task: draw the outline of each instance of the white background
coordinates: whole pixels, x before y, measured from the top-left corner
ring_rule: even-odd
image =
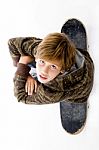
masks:
[[[99,44],[99,7],[99,1],[97,0],[62,0],[0,0],[0,150],[37,150],[80,150],[99,150],[99,102],[98,98],[99,86],[99,78],[98,80],[99,72],[98,52]],[[16,99],[13,94],[13,79],[14,73],[16,69],[13,67],[11,57],[10,57],[7,43],[9,38],[20,36],[34,36],[42,38],[47,34],[51,32],[60,32],[62,26],[65,21],[70,18],[75,18],[79,19],[83,22],[86,27],[88,37],[89,49],[90,54],[93,60],[95,65],[95,69],[94,86],[89,98],[89,103],[88,116],[85,128],[80,134],[76,135],[71,135],[66,132],[62,127],[60,118],[60,114],[59,103],[55,104],[38,106],[30,105],[26,105],[22,103],[18,103]]]

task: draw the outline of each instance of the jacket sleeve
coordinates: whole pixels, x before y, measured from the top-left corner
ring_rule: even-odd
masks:
[[[26,93],[25,90],[25,86],[27,78],[27,77],[29,74],[30,69],[27,65],[19,63],[18,62],[17,70],[15,74],[14,81],[13,79],[14,83],[14,94],[18,101],[19,103],[20,101],[27,104],[48,104],[55,103],[60,101],[61,97],[63,94],[63,92],[59,92],[47,90],[49,89],[43,85],[45,84],[38,83],[38,85],[37,92],[32,94],[31,96]]]
[[[9,39],[8,44],[10,54],[13,60],[14,67],[15,66],[17,66],[17,64],[20,58],[20,56],[24,56],[25,55],[34,57],[34,55],[36,51],[36,49],[38,45],[42,40],[38,38],[34,37],[17,37],[19,38],[15,38]]]

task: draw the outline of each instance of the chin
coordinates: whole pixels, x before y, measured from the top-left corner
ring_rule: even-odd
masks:
[[[45,83],[49,82],[50,81],[40,79],[39,77],[38,80],[39,82],[44,84]]]
[[[38,80],[40,83],[45,84],[49,82],[50,81],[44,81]]]

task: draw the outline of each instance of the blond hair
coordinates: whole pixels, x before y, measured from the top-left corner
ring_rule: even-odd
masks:
[[[67,70],[71,68],[71,67],[75,62],[75,47],[71,41],[69,39],[64,33],[50,33],[52,34],[48,34],[42,41],[38,46],[36,54],[36,58],[44,59],[49,60],[56,60],[61,62],[62,64],[62,68],[63,70]]]

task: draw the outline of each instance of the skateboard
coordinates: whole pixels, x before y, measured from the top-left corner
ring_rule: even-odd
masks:
[[[65,130],[66,131],[72,134],[75,134],[79,132],[83,129],[86,119],[87,113],[87,102],[85,103],[75,103],[63,101],[61,102],[60,103],[60,111],[61,121],[62,125]],[[74,44],[77,50],[78,49],[87,50],[87,39],[86,30],[82,22],[77,19],[73,18],[74,19],[70,19],[65,22],[61,29],[61,33],[65,33]]]
[[[86,30],[82,22],[76,19],[70,19],[66,22],[65,23],[62,27],[61,30],[61,32],[67,34],[65,35],[69,35],[68,36],[75,45],[77,49],[80,49],[87,50],[87,37]]]

